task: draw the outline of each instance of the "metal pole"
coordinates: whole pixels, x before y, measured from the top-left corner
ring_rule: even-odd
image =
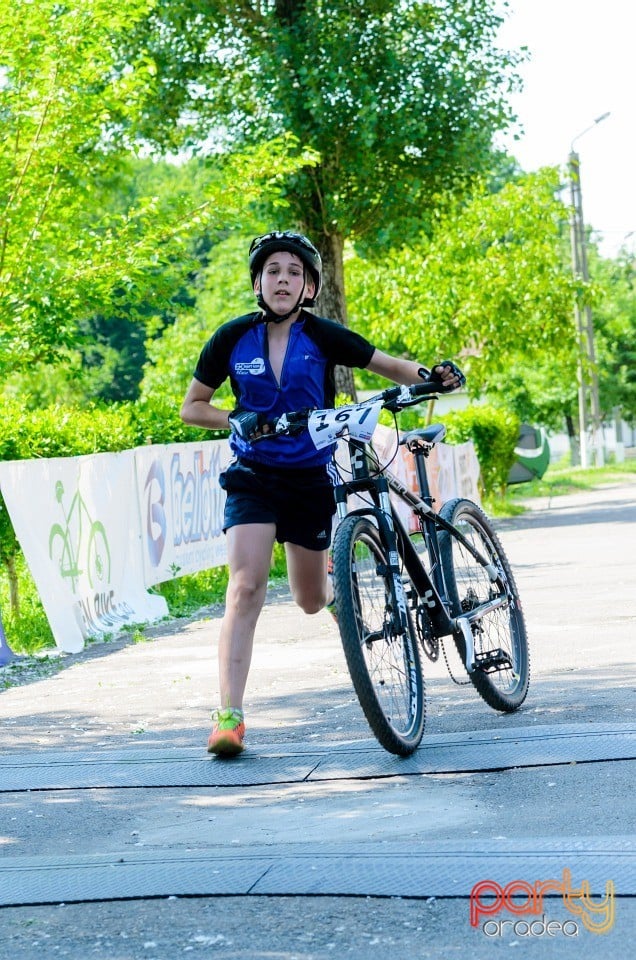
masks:
[[[602,432],[602,416],[600,406],[594,339],[592,312],[589,303],[585,303],[582,312],[578,296],[575,302],[575,310],[577,322],[577,331],[580,341],[580,361],[584,360],[587,369],[583,370],[583,388],[585,394],[589,382],[591,405],[592,449],[596,466],[604,466],[604,454]],[[580,159],[577,153],[573,151],[569,159],[571,182],[574,230],[574,239],[576,251],[573,261],[575,275],[585,284],[589,284],[589,274],[583,213],[580,171]],[[581,466],[589,465],[583,459],[583,444],[581,450]],[[585,407],[584,415],[587,420],[587,397],[584,396]],[[587,462],[587,449],[584,455]]]
[[[587,392],[589,378],[591,405],[592,445],[596,466],[603,466],[605,461],[602,431],[602,423],[595,352],[593,319],[590,304],[585,302],[582,312],[578,291],[575,295],[575,318],[578,342],[579,418],[581,466],[588,466],[587,436],[588,411]],[[574,142],[610,115],[608,111],[594,120],[592,124],[573,139],[570,150],[569,163],[572,206],[570,225],[573,276],[584,284],[589,283],[589,274],[583,213],[579,155],[574,148]]]
[[[578,291],[575,291],[574,308],[574,314],[577,336],[578,411],[579,419],[579,461],[582,468],[588,467],[587,444],[587,373],[585,363],[586,352],[585,347],[586,340],[582,312],[580,306]],[[582,275],[580,257],[580,249],[578,215],[579,208],[576,192],[576,184],[578,179],[579,159],[575,152],[571,152],[569,159],[570,185],[571,191],[570,233],[571,249],[572,271],[576,282]]]
[[[595,348],[593,319],[590,304],[586,303],[584,309],[584,326],[589,367],[591,407],[592,445],[596,467],[602,467],[605,461],[602,428],[602,414],[600,404]],[[576,190],[578,202],[578,216],[580,247],[581,271],[583,281],[587,284],[589,280],[589,274],[585,231],[582,202],[582,195],[579,163]]]

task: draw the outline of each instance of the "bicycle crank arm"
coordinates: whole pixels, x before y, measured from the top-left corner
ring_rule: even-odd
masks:
[[[470,622],[478,621],[485,615],[500,607],[509,605],[511,599],[506,595],[500,595],[500,596],[484,603],[462,615]]]
[[[474,672],[476,665],[475,660],[474,639],[470,622],[466,616],[462,616],[453,620],[453,625],[454,629],[459,629],[463,635],[466,653],[465,668],[469,674]]]
[[[474,649],[474,639],[471,624],[476,621],[479,621],[486,614],[496,609],[509,603],[509,598],[504,595],[480,605],[474,609],[451,621],[453,630],[460,630],[464,637],[466,652],[466,661],[465,665],[468,673],[472,673],[477,666]]]

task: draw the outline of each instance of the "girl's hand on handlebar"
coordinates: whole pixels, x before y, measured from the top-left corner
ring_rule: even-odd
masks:
[[[252,443],[269,438],[285,435],[293,436],[306,430],[309,416],[313,408],[308,407],[268,420],[267,414],[248,411],[237,408],[229,416],[229,425],[238,435]]]
[[[270,432],[270,427],[265,414],[243,410],[237,407],[229,416],[228,421],[231,429],[242,438],[248,441],[260,438]]]
[[[461,370],[451,360],[445,360],[434,366],[430,372],[422,368],[422,370],[425,374],[423,378],[428,382],[435,383],[441,392],[450,392],[465,385],[466,379]]]

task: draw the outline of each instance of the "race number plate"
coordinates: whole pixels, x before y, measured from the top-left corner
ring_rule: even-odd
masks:
[[[371,438],[377,424],[382,406],[382,399],[372,403],[363,403],[342,406],[336,409],[318,410],[312,412],[308,421],[308,427],[313,443],[317,449],[321,449],[335,442],[337,438],[347,434],[354,438],[367,443]]]

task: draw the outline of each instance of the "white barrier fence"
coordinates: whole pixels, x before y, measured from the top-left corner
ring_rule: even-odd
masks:
[[[150,447],[135,449],[137,500],[142,531],[140,539],[145,587],[183,575],[224,564],[227,557],[222,526],[225,501],[225,493],[219,485],[219,476],[232,458],[227,440]]]
[[[140,447],[129,451],[68,458],[0,462],[0,487],[16,534],[42,600],[57,646],[65,652],[79,652],[88,638],[118,632],[123,626],[156,621],[168,615],[165,598],[148,592],[147,588],[179,576],[226,563],[226,548],[222,528],[225,494],[217,480],[231,458],[228,440]],[[438,445],[428,465],[434,494],[440,503],[459,495],[476,499],[479,470],[472,444],[451,447]],[[401,446],[392,468],[409,487],[415,483],[413,458]],[[390,429],[378,426],[373,443],[385,463],[391,457],[395,436]]]
[[[147,586],[225,562],[225,544],[221,529],[224,499],[217,477],[230,458],[228,441],[208,441],[202,443],[144,447],[129,451],[65,458],[0,462],[0,486],[18,539],[34,579],[58,647],[67,652],[81,651],[87,638],[113,633],[127,625],[152,622],[168,615],[165,598],[147,592]]]

